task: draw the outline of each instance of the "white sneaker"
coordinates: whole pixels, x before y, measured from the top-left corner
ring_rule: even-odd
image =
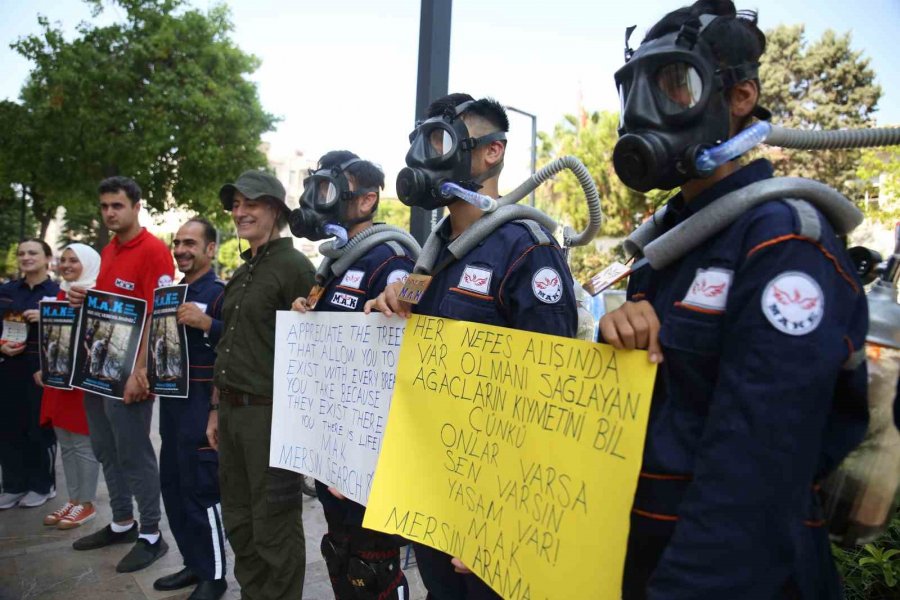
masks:
[[[49,498],[49,494],[41,494],[30,490],[18,503],[19,507],[28,508],[38,507],[46,503]]]
[[[4,493],[0,495],[0,510],[4,509],[8,509],[13,507],[17,505],[20,500],[27,494],[24,493]]]
[[[48,495],[48,499],[52,499],[56,498],[57,494],[57,491],[55,485],[50,487],[50,491]]]

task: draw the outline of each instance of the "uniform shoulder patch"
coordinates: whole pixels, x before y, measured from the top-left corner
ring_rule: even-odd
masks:
[[[554,304],[558,302],[562,295],[562,279],[557,271],[549,267],[543,267],[535,272],[532,278],[532,289],[535,296],[542,302],[549,304]]]
[[[825,301],[821,287],[812,277],[805,273],[797,271],[787,271],[778,275],[769,282],[764,289],[761,300],[761,308],[768,321],[778,330],[788,335],[799,336],[810,333],[818,327],[824,315]]]
[[[727,304],[727,299],[733,277],[733,271],[719,268],[711,268],[707,269],[698,269],[692,282],[681,304],[717,311],[724,311]]]
[[[173,285],[173,278],[167,274],[162,274],[158,279],[157,283],[157,287],[167,287]]]
[[[364,271],[356,270],[347,270],[339,285],[355,289],[360,289],[365,273]]]
[[[405,282],[409,276],[409,272],[403,269],[395,269],[389,273],[386,283],[388,285],[398,282]]]
[[[489,295],[492,276],[492,270],[487,268],[466,265],[458,284],[459,288],[485,295]]]

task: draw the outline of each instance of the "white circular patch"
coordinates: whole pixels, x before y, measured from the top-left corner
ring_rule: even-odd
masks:
[[[406,270],[398,269],[391,272],[388,276],[387,281],[387,285],[390,285],[396,282],[405,282],[410,274]]]
[[[824,314],[824,295],[818,283],[807,274],[795,271],[789,271],[780,274],[767,284],[761,298],[761,308],[768,321],[778,330],[791,336],[801,336],[814,331],[820,323]]]
[[[562,282],[559,274],[552,268],[545,267],[538,270],[534,275],[532,279],[532,287],[534,295],[543,302],[549,304],[553,304],[559,301],[562,295]]]
[[[165,274],[160,276],[157,283],[157,287],[167,287],[173,285],[173,280],[171,276]]]

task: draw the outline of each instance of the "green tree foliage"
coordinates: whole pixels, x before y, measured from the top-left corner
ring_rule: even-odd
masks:
[[[556,125],[552,134],[540,133],[539,162],[545,164],[565,155],[574,155],[582,161],[592,175],[600,195],[604,218],[601,235],[625,235],[637,225],[648,207],[644,195],[627,188],[615,174],[612,163],[612,152],[617,140],[618,114],[609,112],[595,112],[580,118],[568,114]],[[567,171],[554,178],[552,182],[539,188],[537,203],[542,210],[578,230],[582,230],[588,223],[588,210],[581,187],[574,175]]]
[[[595,112],[579,117],[568,115],[554,127],[552,134],[540,132],[539,163],[543,165],[565,155],[574,155],[582,161],[592,175],[600,196],[603,219],[600,235],[611,236],[624,236],[634,229],[652,208],[645,196],[626,187],[615,174],[612,162],[612,152],[618,137],[618,113]],[[565,171],[537,189],[536,206],[556,219],[563,225],[568,225],[580,231],[588,224],[588,209],[581,186],[571,172]],[[599,253],[593,245],[573,249],[568,260],[576,280],[582,283],[607,266],[614,256],[610,252]]]
[[[782,126],[805,129],[842,129],[872,126],[874,114],[882,89],[875,82],[875,74],[863,52],[852,49],[850,33],[839,35],[829,30],[817,41],[809,44],[805,37],[804,25],[778,27],[767,32],[767,49],[761,60],[762,104],[774,112],[773,122]],[[807,151],[772,149],[765,154],[775,163],[778,174],[808,177],[825,182],[846,194],[857,197],[855,185],[860,154],[859,150]]]
[[[15,109],[27,117],[20,120],[26,130],[21,143],[31,151],[10,157],[15,169],[4,170],[3,188],[15,183],[29,189],[32,212],[41,223],[62,204],[73,214],[69,225],[88,238],[96,229],[96,185],[103,177],[120,174],[131,176],[142,186],[147,206],[159,212],[179,205],[207,215],[218,214],[217,186],[245,169],[265,165],[265,158],[258,148],[261,134],[271,129],[276,119],[261,108],[255,85],[246,78],[258,68],[259,61],[237,48],[229,38],[232,28],[226,7],[219,5],[205,13],[187,8],[183,0],[116,0],[126,13],[123,21],[103,28],[82,22],[75,39],[68,42],[46,17],[40,17],[41,33],[20,39],[12,47],[34,64]],[[102,11],[102,2],[93,0],[95,13]]]
[[[375,216],[375,221],[385,223],[408,231],[410,222],[410,208],[395,198],[380,198],[379,203],[378,210]]]
[[[862,152],[857,172],[863,196],[867,193],[871,197],[877,197],[880,202],[879,210],[873,210],[871,206],[865,206],[870,217],[885,224],[892,225],[900,219],[900,147],[867,149]]]
[[[217,255],[218,269],[218,275],[225,280],[230,279],[234,272],[241,264],[239,240],[237,237],[233,237],[219,244]],[[247,247],[245,242],[245,249]]]

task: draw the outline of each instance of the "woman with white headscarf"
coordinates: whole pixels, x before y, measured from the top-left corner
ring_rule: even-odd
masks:
[[[41,425],[53,425],[59,443],[69,500],[61,507],[45,517],[43,524],[65,530],[75,528],[94,518],[96,513],[93,504],[96,493],[100,466],[92,450],[83,400],[83,392],[77,389],[65,390],[46,387],[43,394],[41,413]],[[59,270],[63,280],[60,285],[59,300],[65,300],[72,285],[86,289],[94,287],[100,268],[100,255],[88,245],[73,242],[63,250],[59,262]]]

